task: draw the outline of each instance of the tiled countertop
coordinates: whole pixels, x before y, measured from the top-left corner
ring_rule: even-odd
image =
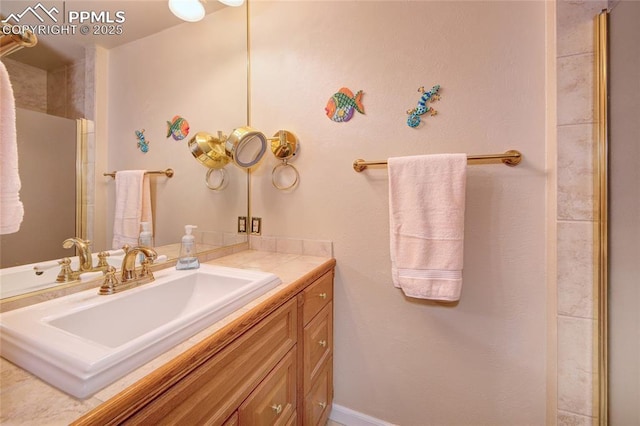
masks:
[[[192,347],[268,299],[284,291],[296,281],[317,269],[326,267],[331,258],[250,250],[241,252],[206,262],[210,264],[247,269],[255,269],[274,273],[282,279],[282,284],[247,305],[180,344],[100,391],[90,398],[81,400],[69,396],[2,358],[0,358],[0,424],[5,425],[59,425],[68,424],[114,396],[123,390]]]

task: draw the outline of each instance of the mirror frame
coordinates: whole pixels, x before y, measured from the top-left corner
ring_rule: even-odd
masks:
[[[609,12],[605,9],[595,17],[596,47],[595,52],[596,74],[596,167],[595,180],[596,199],[595,214],[595,239],[594,244],[596,289],[594,301],[597,323],[595,331],[595,346],[594,350],[597,369],[597,379],[594,384],[594,409],[601,426],[608,426],[608,267],[609,263],[608,254],[608,157],[609,151],[608,128],[608,58],[609,54],[608,45],[608,20]]]

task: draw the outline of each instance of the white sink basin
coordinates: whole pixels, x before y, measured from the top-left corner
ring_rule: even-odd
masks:
[[[102,296],[94,289],[12,311],[0,315],[0,354],[4,357],[60,389],[78,398],[85,398],[234,311],[280,284],[280,279],[273,274],[257,271],[202,265],[200,269],[187,271],[167,269],[155,273],[156,281],[112,295]]]

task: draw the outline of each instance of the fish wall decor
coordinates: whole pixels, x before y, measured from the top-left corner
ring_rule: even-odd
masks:
[[[144,135],[145,130],[143,129],[141,130],[135,130],[135,134],[137,139],[137,146],[140,150],[141,152],[146,153],[148,152],[149,148],[149,143],[146,139]]]
[[[330,98],[326,105],[325,110],[327,117],[336,122],[345,122],[350,120],[354,114],[354,110],[364,115],[364,108],[362,101],[363,91],[361,90],[354,95],[350,89],[343,87]]]
[[[440,89],[440,85],[434,85],[430,91],[425,90],[424,86],[420,87],[418,90],[422,95],[418,103],[416,108],[407,110],[408,117],[407,122],[407,126],[414,128],[420,124],[421,120],[420,116],[428,112],[429,112],[432,117],[438,113],[433,107],[427,106],[427,102],[434,102],[440,99],[439,91]]]
[[[189,124],[187,120],[180,116],[176,115],[172,119],[171,121],[167,121],[167,138],[172,136],[174,140],[178,141],[186,138],[189,132]]]

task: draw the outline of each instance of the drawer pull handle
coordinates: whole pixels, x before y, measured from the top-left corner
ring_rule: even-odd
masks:
[[[318,405],[324,410],[327,406],[327,403],[325,402],[320,402]]]
[[[319,343],[319,345],[323,347],[323,348],[327,346],[327,341],[325,340],[321,340],[317,343]]]
[[[322,299],[326,299],[327,297],[327,293],[321,293],[317,295]]]
[[[271,407],[277,416],[278,415],[282,412],[283,408],[281,404],[275,405],[275,404],[271,406]]]

